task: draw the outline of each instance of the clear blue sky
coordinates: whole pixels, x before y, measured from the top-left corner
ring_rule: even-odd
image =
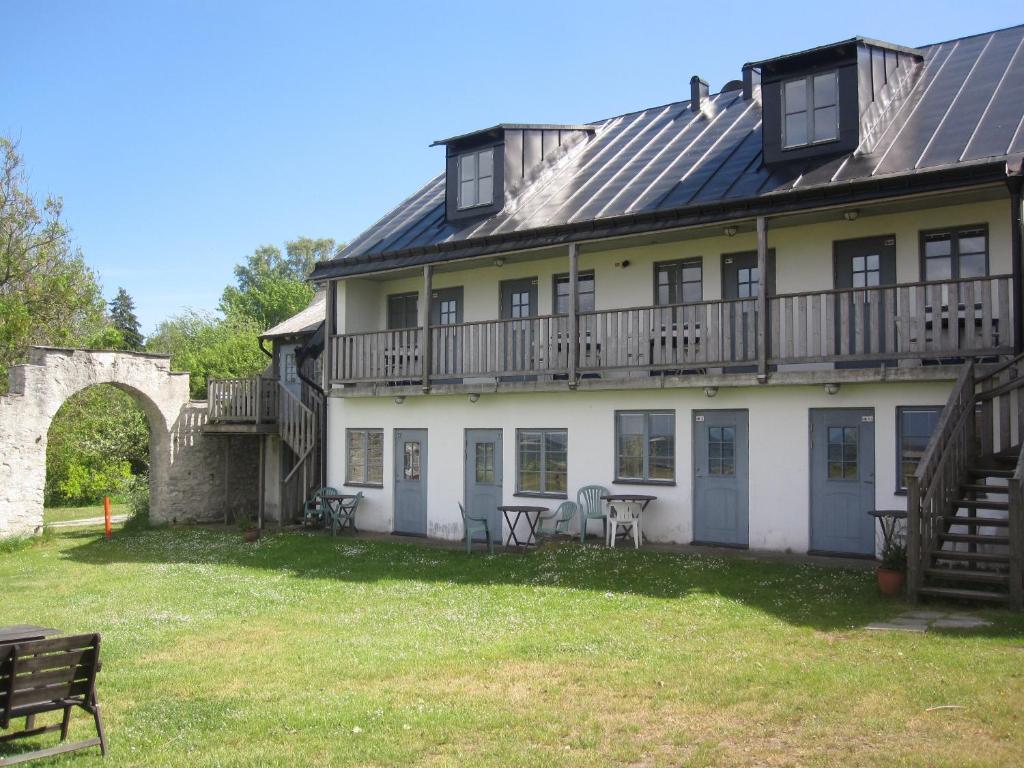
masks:
[[[259,245],[306,235],[351,239],[442,168],[443,149],[427,147],[432,140],[503,122],[584,122],[688,97],[689,76],[700,73],[716,92],[727,80],[739,77],[742,63],[861,34],[916,46],[1024,22],[1021,1],[904,3],[863,0],[851,3],[657,2],[604,3],[557,0],[495,3],[281,2],[49,2],[45,0],[0,0],[5,51],[0,60],[0,132],[19,140],[36,193],[63,195],[67,219],[89,263],[99,272],[108,298],[122,285],[133,295],[146,333],[160,320],[185,308],[214,309],[234,265]]]

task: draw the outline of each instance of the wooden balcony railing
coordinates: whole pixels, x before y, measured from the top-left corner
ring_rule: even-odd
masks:
[[[277,382],[259,377],[243,379],[209,380],[208,385],[208,414],[211,421],[229,422],[272,423],[277,419]]]
[[[571,318],[564,315],[475,322],[429,327],[429,345],[423,345],[421,328],[332,336],[330,381],[335,384],[419,382],[424,379],[424,359],[429,353],[428,380],[448,380],[477,377],[563,376],[575,370],[582,375],[616,371],[663,372],[807,363],[880,362],[911,358],[937,360],[993,356],[1012,353],[1017,323],[1011,304],[1012,277],[999,276],[778,295],[767,298],[767,321],[762,329],[756,298],[582,312],[577,315],[577,343],[571,344]]]

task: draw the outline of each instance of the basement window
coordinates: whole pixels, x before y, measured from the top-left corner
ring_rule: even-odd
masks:
[[[836,71],[832,71],[786,81],[782,87],[783,135],[783,147],[788,149],[837,140],[839,135],[838,82]]]
[[[493,202],[494,170],[494,148],[490,148],[466,153],[459,156],[458,161],[459,183],[457,197],[457,206],[460,210],[489,205]]]

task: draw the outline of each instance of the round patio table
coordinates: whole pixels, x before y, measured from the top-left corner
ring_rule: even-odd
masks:
[[[529,547],[536,545],[536,530],[541,513],[549,511],[548,507],[528,505],[504,505],[497,507],[503,514],[505,520],[509,527],[509,532],[504,547],[517,549],[521,552],[527,551]],[[521,518],[525,518],[528,529],[525,539],[520,539],[516,532],[516,528]]]
[[[632,506],[635,510],[633,517],[635,518],[639,533],[639,538],[642,542],[642,521],[643,513],[651,502],[657,499],[657,497],[647,494],[625,493],[623,494],[612,494],[602,495],[601,499],[611,504],[618,503]],[[609,540],[607,543],[614,548],[614,542]]]

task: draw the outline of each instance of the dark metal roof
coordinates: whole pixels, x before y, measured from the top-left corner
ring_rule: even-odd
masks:
[[[881,117],[868,151],[865,145],[847,155],[769,169],[762,163],[761,106],[759,99],[745,100],[737,90],[712,95],[700,111],[691,111],[687,100],[598,121],[595,136],[571,149],[543,178],[528,186],[492,217],[449,223],[445,217],[445,178],[442,172],[353,241],[336,260],[317,265],[313,279],[334,275],[396,267],[423,253],[486,252],[502,242],[544,239],[545,234],[571,230],[592,232],[648,220],[661,213],[682,220],[712,209],[740,216],[756,207],[832,196],[839,190],[896,188],[903,178],[928,176],[955,182],[969,173],[976,181],[979,166],[994,165],[1024,150],[1024,25],[916,49],[924,57],[917,78],[904,97],[893,101]]]
[[[497,125],[444,139],[434,141],[430,146],[438,146],[456,142],[468,138],[480,135],[508,130],[551,130],[595,132],[599,124],[535,124],[513,123],[502,123]]]

